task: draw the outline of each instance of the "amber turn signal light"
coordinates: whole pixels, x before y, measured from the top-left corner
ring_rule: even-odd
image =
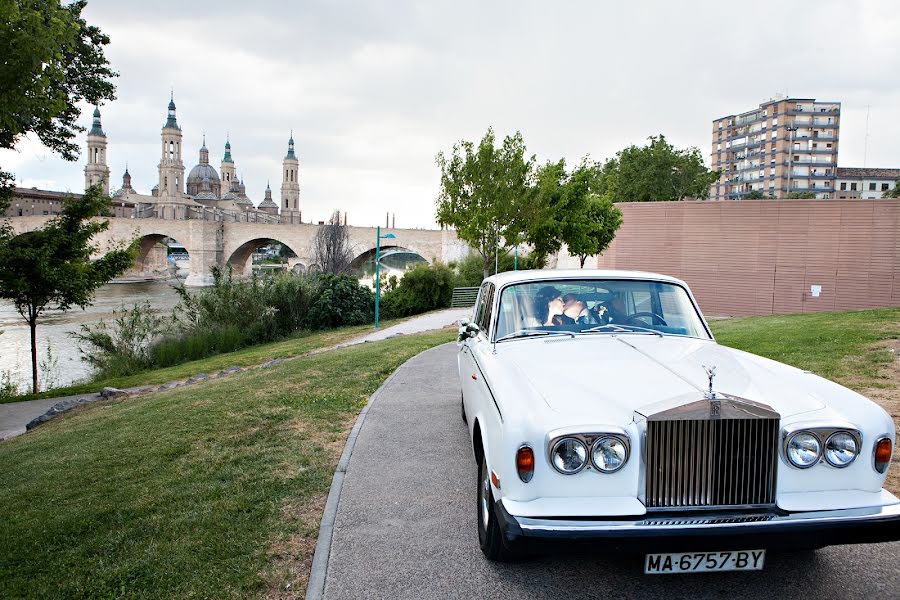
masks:
[[[892,446],[890,438],[882,438],[876,442],[874,453],[874,466],[877,472],[881,473],[885,472],[891,459],[892,451]]]
[[[532,479],[534,471],[534,454],[532,449],[527,446],[523,446],[516,452],[516,466],[519,478],[526,483]]]

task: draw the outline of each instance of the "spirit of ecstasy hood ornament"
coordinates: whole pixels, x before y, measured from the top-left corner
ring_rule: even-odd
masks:
[[[713,388],[714,379],[716,375],[716,366],[710,366],[702,365],[705,371],[708,378],[709,384],[708,390],[705,394],[705,398],[708,400],[716,400],[716,394]]]

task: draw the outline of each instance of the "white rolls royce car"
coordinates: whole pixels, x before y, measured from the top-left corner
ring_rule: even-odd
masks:
[[[536,544],[545,549],[552,540],[600,542],[604,549],[644,551],[646,573],[762,569],[766,548],[817,548],[825,545],[900,540],[900,500],[883,488],[895,441],[895,426],[886,411],[860,395],[812,373],[717,344],[686,283],[670,277],[640,272],[575,270],[506,272],[484,280],[471,320],[461,322],[458,358],[463,418],[467,423],[478,468],[477,519],[481,549],[490,560],[510,560]]]

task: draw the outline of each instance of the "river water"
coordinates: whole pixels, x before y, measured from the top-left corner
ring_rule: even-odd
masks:
[[[88,377],[92,370],[81,358],[76,340],[71,337],[71,333],[80,329],[83,324],[91,325],[103,320],[111,320],[113,311],[147,300],[156,311],[169,312],[177,304],[178,298],[172,286],[173,282],[148,282],[109,284],[99,289],[92,305],[83,310],[77,307],[65,312],[50,310],[43,315],[37,325],[38,358],[46,363],[47,347],[49,343],[54,360],[49,372],[41,374],[41,388],[64,386]],[[23,392],[30,391],[31,383],[30,336],[28,326],[9,302],[0,299],[0,373],[8,372]]]

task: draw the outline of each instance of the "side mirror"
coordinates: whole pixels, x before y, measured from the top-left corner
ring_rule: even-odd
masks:
[[[462,342],[469,338],[473,338],[479,333],[480,329],[477,324],[465,321],[461,321],[460,327],[458,329],[458,341]]]

